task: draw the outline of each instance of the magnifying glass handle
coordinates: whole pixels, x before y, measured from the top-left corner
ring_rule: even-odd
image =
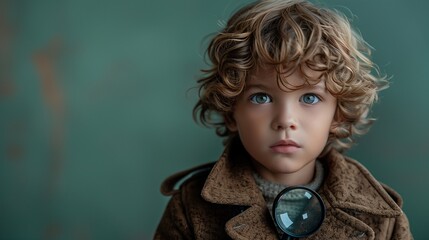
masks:
[[[286,234],[283,234],[282,238],[280,239],[283,240],[293,240],[294,238]]]

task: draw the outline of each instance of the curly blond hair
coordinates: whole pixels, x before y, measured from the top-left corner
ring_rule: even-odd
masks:
[[[199,88],[199,100],[195,106],[193,112],[195,121],[200,121],[203,125],[215,127],[218,135],[226,138],[226,143],[238,134],[226,128],[227,123],[232,120],[233,108],[237,98],[245,88],[247,78],[256,67],[263,65],[273,65],[278,73],[277,81],[279,86],[287,86],[285,79],[280,76],[304,67],[321,72],[321,79],[325,80],[327,90],[337,98],[337,106],[333,125],[325,148],[321,155],[329,154],[341,154],[355,143],[355,136],[365,134],[374,120],[368,116],[370,108],[377,99],[377,92],[386,87],[388,83],[385,76],[380,76],[377,67],[369,58],[371,51],[370,47],[351,27],[347,17],[337,11],[316,6],[304,0],[262,0],[250,4],[242,8],[233,15],[227,23],[223,30],[216,34],[208,46],[207,55],[212,67],[203,71],[205,76],[198,80]]]

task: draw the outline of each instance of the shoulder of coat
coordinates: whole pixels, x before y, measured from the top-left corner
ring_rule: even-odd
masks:
[[[174,174],[169,177],[162,182],[161,187],[161,193],[166,196],[170,196],[180,191],[183,186],[202,178],[204,179],[207,177],[215,163],[216,162],[211,162],[205,164],[188,169]]]

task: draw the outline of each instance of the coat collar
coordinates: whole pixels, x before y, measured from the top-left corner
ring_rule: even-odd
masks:
[[[388,217],[395,217],[400,215],[402,211],[398,205],[386,191],[380,183],[371,175],[367,169],[357,162],[351,159],[342,157],[337,157],[323,160],[327,163],[328,174],[320,191],[324,194],[330,206],[347,210],[353,210]],[[218,204],[222,204],[248,206],[265,206],[265,202],[261,193],[252,176],[252,169],[247,152],[244,149],[241,144],[234,143],[229,146],[215,165],[210,173],[202,190],[202,196],[207,201]]]
[[[242,147],[229,145],[225,151],[212,169],[208,177],[202,190],[202,195],[205,200],[213,203],[222,204],[246,206],[251,206],[256,205],[261,206],[265,206],[265,201],[258,187],[253,179],[251,165],[248,161],[248,155]]]
[[[233,147],[232,144],[228,147],[214,166],[208,176],[202,191],[202,196],[206,201],[219,204],[243,206],[241,213],[229,220],[225,226],[225,230],[232,239],[278,239],[276,231],[267,209],[265,201],[262,194],[257,185],[252,175],[253,171],[251,165],[248,161],[249,157],[247,153],[241,145]]]
[[[402,211],[399,205],[402,205],[402,201],[396,193],[392,192],[381,185],[363,165],[352,159],[346,157],[338,156],[326,160],[329,172],[321,191],[323,191],[327,199],[333,207],[357,211],[387,217],[396,217],[400,215]]]

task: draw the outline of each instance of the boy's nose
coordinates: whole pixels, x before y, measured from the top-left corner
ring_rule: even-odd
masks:
[[[295,113],[297,113],[293,110],[293,106],[285,104],[285,105],[280,106],[276,109],[276,113],[274,118],[273,119],[272,124],[272,128],[277,131],[282,130],[296,130],[297,128],[297,122],[295,117]]]
[[[297,126],[294,121],[290,121],[286,122],[275,122],[273,126],[273,129],[278,131],[282,130],[286,130],[288,129],[292,130],[296,130]]]

